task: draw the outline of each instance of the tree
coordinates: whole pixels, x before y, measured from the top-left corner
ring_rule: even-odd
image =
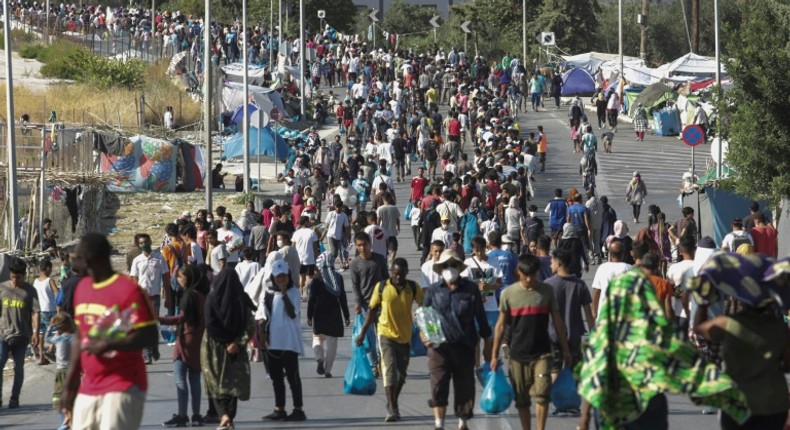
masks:
[[[752,0],[742,3],[744,18],[736,36],[729,41],[728,53],[733,59],[726,64],[727,72],[733,80],[733,88],[726,96],[720,107],[728,124],[724,134],[729,140],[729,150],[726,162],[735,171],[731,177],[736,191],[748,196],[767,197],[777,201],[779,197],[790,195],[790,146],[788,142],[790,131],[790,82],[787,78],[787,71],[790,67],[790,5],[787,1],[769,0]]]
[[[546,0],[541,9],[540,15],[536,18],[536,26],[539,31],[551,31],[555,33],[555,40],[558,48],[567,52],[587,52],[595,49],[595,41],[593,37],[598,27],[597,15],[601,10],[597,0]]]
[[[395,0],[388,8],[381,22],[381,27],[388,32],[399,34],[407,34],[421,32],[427,32],[432,28],[429,22],[437,12],[435,9],[413,4],[406,3],[402,0]]]
[[[472,22],[471,26],[474,31],[469,36],[469,52],[476,51],[490,59],[500,59],[505,52],[509,51],[518,58],[522,50],[522,22],[524,18],[523,13],[527,13],[526,20],[528,24],[535,19],[544,0],[527,0],[526,12],[522,11],[522,0],[492,0],[486,1],[465,2],[453,7],[451,13],[451,21],[454,16],[461,16],[460,22],[467,20]],[[529,36],[528,41],[530,47],[534,49],[537,45],[533,38]],[[463,35],[458,24],[456,33],[461,39],[453,39],[463,41]]]

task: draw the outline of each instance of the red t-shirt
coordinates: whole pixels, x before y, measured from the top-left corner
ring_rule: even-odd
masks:
[[[411,197],[411,201],[418,199],[422,199],[424,196],[424,192],[429,182],[427,178],[414,177],[412,180],[411,185],[412,192]]]
[[[460,136],[461,132],[461,125],[460,121],[454,118],[449,122],[448,127],[448,136]]]
[[[133,304],[138,304],[133,318],[135,329],[157,324],[148,295],[133,281],[125,275],[116,274],[103,282],[95,284],[91,277],[85,277],[79,283],[74,293],[75,322],[79,330],[80,338],[86,338],[90,329],[101,315],[107,310],[117,305],[121,311],[131,308]],[[124,392],[135,386],[143,391],[147,391],[147,378],[145,364],[140,350],[117,351],[112,358],[90,354],[86,351],[81,351],[81,364],[83,377],[78,393],[89,395],[101,395],[112,392]]]

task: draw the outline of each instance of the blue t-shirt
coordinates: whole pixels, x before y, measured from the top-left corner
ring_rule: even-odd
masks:
[[[584,216],[588,209],[583,205],[579,203],[575,203],[568,208],[567,213],[571,223],[581,231],[586,231],[586,226],[584,220]]]
[[[564,200],[560,199],[553,199],[550,203],[549,211],[550,215],[550,228],[553,230],[561,230],[565,222],[567,213],[567,205]]]
[[[515,271],[517,267],[517,263],[515,255],[513,253],[499,249],[495,249],[488,252],[488,263],[492,266],[500,270],[503,274],[502,285],[496,292],[497,301],[502,290],[508,286],[516,282]]]

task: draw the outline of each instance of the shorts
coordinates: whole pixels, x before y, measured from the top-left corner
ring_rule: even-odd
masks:
[[[515,403],[517,408],[530,408],[532,398],[539,404],[548,404],[550,399],[551,381],[551,354],[547,353],[534,360],[527,362],[521,362],[511,358],[509,364],[510,381],[515,393]]]
[[[52,400],[53,407],[59,407],[62,395],[66,382],[67,375],[68,369],[64,368],[65,369],[57,369],[55,376],[55,381]]]
[[[396,237],[392,236],[391,236],[387,238],[387,250],[392,252],[396,252],[398,249],[398,241]]]
[[[300,274],[305,274],[311,276],[313,276],[315,272],[316,266],[315,264],[308,265],[303,263],[300,267]]]
[[[560,229],[551,229],[551,238],[556,241],[560,239],[562,235],[562,230]]]
[[[540,101],[540,93],[531,93],[531,100],[534,105]]]
[[[39,333],[45,333],[49,327],[52,319],[56,313],[54,312],[50,312],[40,311],[40,321],[38,329]]]
[[[557,374],[563,369],[564,363],[561,345],[558,343],[552,343],[552,373]],[[568,342],[569,350],[571,357],[571,369],[582,360],[582,356],[581,343]]]
[[[74,404],[72,416],[72,428],[77,429],[89,428],[134,429],[139,428],[142,420],[146,393],[134,387],[125,392],[111,392],[101,395],[78,394]]]
[[[493,331],[494,327],[495,327],[499,317],[500,312],[498,311],[485,311],[486,315],[489,325]],[[495,300],[495,298],[492,294],[492,296],[488,296],[487,299],[491,300]]]
[[[392,339],[385,336],[379,335],[379,345],[381,353],[381,366],[382,382],[385,387],[402,385],[405,381],[407,374],[408,365],[410,360],[410,343],[399,343]]]

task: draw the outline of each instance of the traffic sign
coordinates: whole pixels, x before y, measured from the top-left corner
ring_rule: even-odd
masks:
[[[436,28],[440,27],[440,25],[438,21],[440,16],[436,15],[431,18],[430,23],[434,28]]]
[[[375,22],[379,22],[379,20],[377,16],[378,11],[374,9],[373,9],[371,13],[370,12],[369,17],[375,24]]]
[[[541,32],[536,38],[536,39],[540,45],[545,46],[552,46],[556,44],[555,41],[555,36],[554,32]]]
[[[275,107],[273,108],[272,108],[269,115],[272,120],[275,121],[281,121],[283,116],[282,111]]]
[[[469,26],[471,23],[471,21],[466,21],[461,24],[461,28],[464,33],[471,33],[472,31],[469,27]]]
[[[692,147],[696,146],[702,143],[704,139],[704,135],[703,130],[699,125],[687,125],[683,130],[681,137],[684,143]]]
[[[325,19],[326,15],[326,11],[324,10],[318,10],[317,13],[318,18],[321,19]]]

